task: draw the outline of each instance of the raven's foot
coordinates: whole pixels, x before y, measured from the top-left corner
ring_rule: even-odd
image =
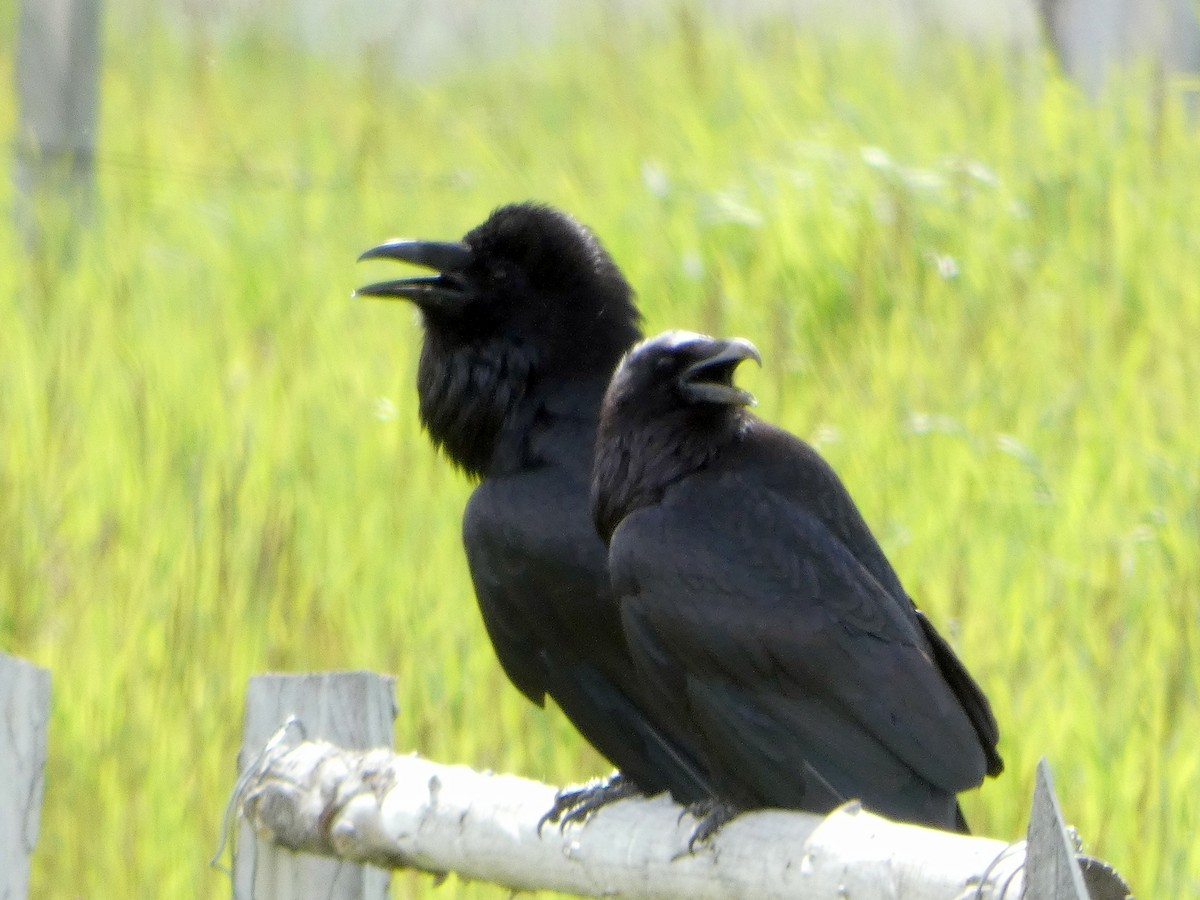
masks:
[[[539,821],[538,834],[546,823],[558,824],[561,830],[571,823],[583,823],[590,815],[604,806],[621,799],[642,794],[639,789],[618,771],[606,778],[598,779],[577,787],[566,788],[558,792],[553,806]]]
[[[743,811],[730,803],[714,799],[710,799],[690,804],[685,811],[698,821],[688,841],[687,854],[694,853],[697,845],[705,843],[727,823]]]

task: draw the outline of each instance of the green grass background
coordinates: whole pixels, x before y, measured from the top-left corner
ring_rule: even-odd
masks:
[[[533,197],[566,207],[597,230],[638,289],[649,332],[683,326],[755,339],[766,365],[741,377],[760,397],[760,414],[812,440],[841,472],[914,597],[951,637],[995,704],[1008,772],[963,801],[977,832],[1013,840],[1024,831],[1036,759],[1049,757],[1068,820],[1147,897],[1200,896],[1200,400],[1200,138],[1181,124],[1175,88],[1141,84],[1092,107],[1044,61],[938,42],[905,51],[864,40],[817,41],[781,27],[731,34],[690,19],[656,34],[611,26],[578,43],[420,85],[387,75],[369,58],[333,65],[251,34],[219,44],[174,38],[154,27],[107,36],[95,219],[63,263],[52,221],[45,252],[26,257],[8,215],[0,222],[0,647],[53,670],[54,700],[44,813],[33,877],[33,897],[227,897],[228,881],[208,868],[234,772],[246,678],[266,670],[374,669],[398,675],[398,748],[562,783],[605,770],[559,714],[534,710],[503,680],[477,617],[459,542],[459,515],[470,485],[433,452],[416,424],[413,379],[421,328],[409,307],[349,299],[351,287],[395,270],[354,264],[357,252],[393,234],[455,238],[503,201]],[[500,889],[450,881],[435,896],[504,897]],[[430,878],[400,874],[396,897],[426,896]],[[0,90],[0,134],[14,134],[13,92]],[[0,69],[11,71],[14,46],[4,41]]]

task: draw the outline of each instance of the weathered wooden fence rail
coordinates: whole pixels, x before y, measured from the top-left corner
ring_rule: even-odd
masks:
[[[553,787],[524,779],[435,763],[414,755],[396,755],[384,745],[366,751],[344,749],[318,737],[327,727],[288,717],[311,703],[269,704],[277,731],[268,741],[266,723],[248,711],[246,747],[262,751],[242,753],[243,772],[232,802],[243,822],[252,825],[259,843],[241,841],[234,858],[241,861],[246,846],[260,860],[265,842],[297,852],[274,857],[275,864],[301,866],[309,853],[387,868],[404,868],[493,882],[515,891],[549,889],[589,897],[685,898],[693,900],[736,898],[888,898],[906,900],[1121,900],[1129,893],[1120,878],[1105,865],[1079,857],[1063,821],[1045,763],[1039,767],[1028,840],[1014,844],[893,823],[848,804],[828,817],[773,810],[743,815],[724,827],[706,846],[688,854],[686,845],[694,822],[666,797],[623,801],[601,810],[582,827],[538,827],[556,792]],[[275,892],[263,893],[256,878],[253,893],[236,896],[267,900],[302,896],[289,886],[306,883],[297,876],[277,878]],[[272,676],[269,688],[252,681],[250,695],[299,696],[286,676]],[[364,714],[378,719],[378,699]],[[319,690],[337,691],[329,680]]]
[[[406,868],[493,882],[514,890],[552,889],[584,896],[708,900],[745,897],[874,898],[909,900],[1123,900],[1129,891],[1110,867],[1080,857],[1060,814],[1046,765],[1040,764],[1027,840],[1014,844],[892,823],[850,804],[826,817],[772,810],[741,815],[694,853],[686,852],[693,821],[666,797],[622,801],[598,812],[583,826],[539,828],[556,788],[514,776],[485,773],[391,752],[394,680],[371,672],[258,676],[248,686],[240,777],[230,805],[240,831],[234,851],[233,895],[240,900],[275,900],[316,896],[338,900],[385,900],[392,868]],[[37,838],[50,707],[50,674],[43,669],[0,654],[0,900],[24,900],[28,895],[29,861]]]

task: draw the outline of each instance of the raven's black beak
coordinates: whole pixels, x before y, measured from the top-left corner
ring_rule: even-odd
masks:
[[[711,340],[705,348],[706,355],[683,370],[679,376],[679,386],[684,395],[694,402],[741,406],[751,406],[756,404],[756,399],[751,393],[732,384],[733,374],[738,364],[751,358],[761,366],[762,361],[758,349],[749,341],[741,337],[721,340]]]
[[[440,272],[439,276],[402,279],[374,283],[357,289],[353,295],[390,299],[407,299],[423,306],[460,306],[467,296],[467,285],[463,274],[472,260],[471,249],[460,242],[445,242],[394,240],[369,249],[358,257],[359,261],[370,259],[389,259],[413,264]]]

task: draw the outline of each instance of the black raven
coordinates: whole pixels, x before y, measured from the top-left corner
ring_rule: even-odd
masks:
[[[606,551],[587,514],[590,468],[601,399],[618,359],[641,335],[632,289],[593,233],[567,214],[542,205],[518,204],[500,208],[459,242],[393,241],[368,250],[360,259],[394,259],[435,270],[435,276],[382,282],[358,289],[356,295],[411,300],[420,309],[426,331],[417,374],[420,419],[432,440],[457,465],[481,482],[470,497],[463,520],[463,540],[480,610],[498,658],[513,684],[538,706],[550,694],[583,736],[622,773],[611,782],[563,796],[548,818],[578,818],[598,805],[637,789],[651,795],[668,789],[679,802],[694,802],[712,793],[710,784],[693,751],[663,731],[647,715],[621,631],[618,609],[609,587]]]
[[[721,340],[687,332],[668,332],[636,346],[618,367],[603,403],[593,474],[592,509],[597,529],[610,544],[609,571],[621,605],[624,632],[655,717],[676,733],[691,735],[712,776],[717,800],[692,839],[702,838],[739,810],[774,806],[824,812],[853,797],[887,817],[945,829],[967,830],[955,795],[1002,771],[996,724],[987,699],[948,645],[912,603],[838,476],[808,444],[748,413],[754,397],[732,384],[738,363],[760,357],[753,345],[743,339]]]

